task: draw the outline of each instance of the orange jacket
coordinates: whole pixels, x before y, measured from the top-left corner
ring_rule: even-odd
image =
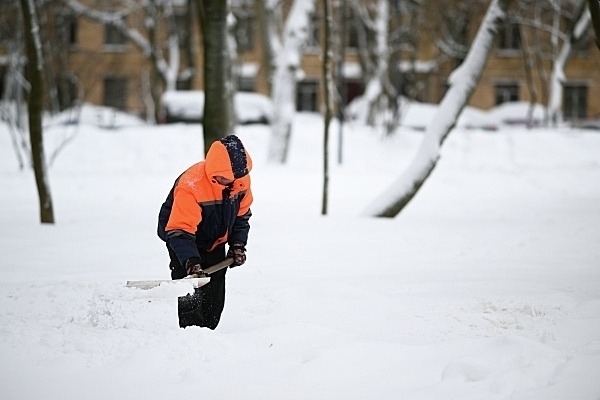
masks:
[[[252,161],[239,139],[233,134],[212,144],[204,161],[193,165],[180,175],[162,206],[159,215],[158,234],[175,252],[181,264],[185,266],[185,261],[192,257],[199,257],[199,251],[211,251],[227,242],[246,244],[249,230],[250,207],[253,200],[249,173],[252,168]],[[221,176],[233,181],[232,185],[226,187],[219,184],[213,177]]]

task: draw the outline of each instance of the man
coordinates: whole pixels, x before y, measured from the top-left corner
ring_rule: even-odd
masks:
[[[201,273],[203,269],[215,264],[231,256],[234,260],[232,267],[244,264],[251,212],[250,208],[253,198],[251,190],[249,173],[252,167],[252,162],[240,139],[233,134],[211,144],[204,161],[193,165],[179,176],[160,210],[158,225],[158,235],[165,242],[169,253],[171,274],[172,279],[180,279],[192,274]],[[179,298],[179,323],[182,328],[193,325],[215,329],[219,321],[224,307],[226,268],[211,274],[209,283],[196,289],[194,294]],[[225,249],[228,243],[228,251],[226,256]]]

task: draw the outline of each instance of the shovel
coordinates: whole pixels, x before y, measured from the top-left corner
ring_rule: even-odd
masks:
[[[189,280],[193,281],[194,286],[199,287],[204,285],[209,282],[210,278],[209,275],[228,267],[232,265],[234,260],[233,258],[228,258],[203,270],[200,274],[189,275],[182,279],[178,280],[170,280],[166,279],[162,280],[137,280],[127,281],[126,287],[136,288],[146,290],[160,286],[162,284],[169,284]]]

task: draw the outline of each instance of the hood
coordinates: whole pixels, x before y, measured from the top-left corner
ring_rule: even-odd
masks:
[[[241,178],[249,174],[252,168],[252,161],[241,141],[236,135],[229,135],[213,143],[208,150],[205,160],[205,170],[207,175],[211,178],[215,176],[222,176],[229,179],[234,180]]]

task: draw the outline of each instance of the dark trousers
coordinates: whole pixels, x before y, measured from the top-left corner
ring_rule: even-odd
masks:
[[[210,282],[200,287],[195,289],[193,294],[189,294],[178,298],[178,305],[179,323],[180,327],[195,326],[206,327],[210,329],[215,329],[220,321],[221,314],[224,308],[225,298],[225,278],[227,267],[210,275]],[[221,246],[211,252],[200,251],[201,261],[202,268],[206,268],[224,260],[226,256],[224,246]],[[167,246],[169,251],[171,275],[172,279],[181,279],[187,275],[185,267],[180,264],[173,250]]]

